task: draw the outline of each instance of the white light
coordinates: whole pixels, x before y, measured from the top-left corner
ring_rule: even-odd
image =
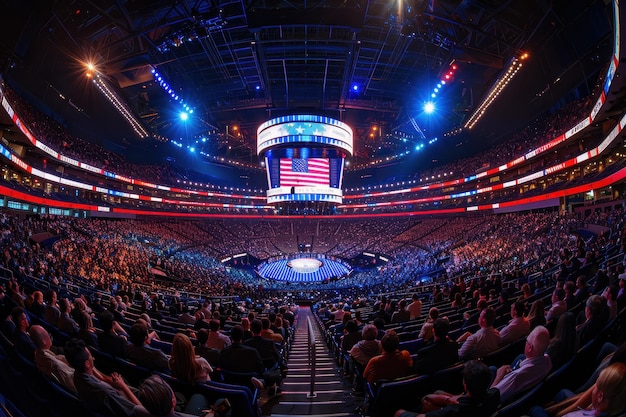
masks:
[[[426,102],[428,103],[425,103],[423,108],[426,113],[429,114],[433,113],[435,109],[435,107],[434,103],[430,102]]]
[[[188,120],[189,114],[185,112],[181,112],[180,115],[179,114],[181,120],[184,121]]]

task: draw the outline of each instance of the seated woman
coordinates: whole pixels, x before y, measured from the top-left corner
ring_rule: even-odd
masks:
[[[572,397],[546,410],[539,407],[533,407],[529,414],[533,417],[541,417],[556,416],[569,417],[596,416],[611,417],[620,415],[626,411],[626,364],[619,362],[615,362],[601,371],[595,384],[579,396]]]
[[[182,333],[177,333],[173,339],[171,356],[169,360],[169,368],[173,376],[181,380],[188,382],[206,382],[210,380],[210,374],[213,370],[209,363],[204,358],[195,355],[194,347],[189,337]]]

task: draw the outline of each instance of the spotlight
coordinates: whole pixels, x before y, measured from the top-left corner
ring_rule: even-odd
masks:
[[[435,109],[435,107],[434,103],[430,102],[426,102],[423,108],[426,113],[429,114],[433,113]]]
[[[181,112],[179,116],[182,121],[184,121],[188,120],[189,116],[188,113],[184,112]]]

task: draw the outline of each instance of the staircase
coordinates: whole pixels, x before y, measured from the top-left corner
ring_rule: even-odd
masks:
[[[271,401],[276,403],[271,407],[271,417],[304,416],[331,417],[358,417],[356,409],[363,404],[363,397],[352,396],[352,384],[342,378],[342,369],[338,365],[325,344],[323,335],[309,307],[301,307],[295,319],[295,331],[292,346],[287,363],[288,373],[282,383],[283,395]],[[310,318],[315,336],[315,377],[313,395],[311,395],[311,369],[308,358],[308,322]],[[264,415],[266,407],[263,407]]]

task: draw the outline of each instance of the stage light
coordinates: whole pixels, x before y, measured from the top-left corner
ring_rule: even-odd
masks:
[[[359,91],[359,86],[357,84],[353,84],[352,87],[352,91],[357,92]]]
[[[261,85],[256,85],[255,88],[258,92],[259,91],[261,87],[259,86]]]
[[[428,102],[424,104],[424,108],[423,108],[426,113],[429,114],[433,113],[435,109],[435,107],[434,103],[430,102]]]
[[[179,116],[182,121],[184,121],[188,120],[189,114],[185,112],[181,112]]]

